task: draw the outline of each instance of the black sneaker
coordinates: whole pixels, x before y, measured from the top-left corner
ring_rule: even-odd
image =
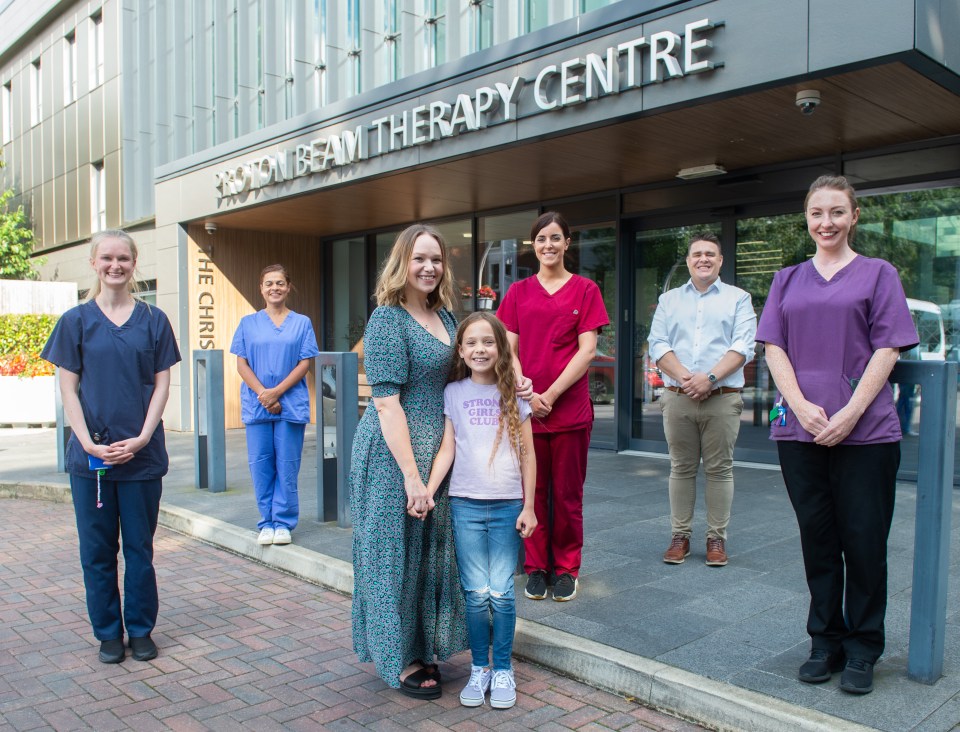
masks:
[[[115,664],[123,662],[125,658],[125,651],[123,638],[107,640],[101,642],[99,653],[99,661],[106,664]]]
[[[156,658],[158,654],[158,650],[156,645],[149,636],[144,637],[130,637],[129,644],[132,651],[132,657],[138,661],[147,661]]]
[[[546,572],[542,570],[534,570],[529,574],[527,583],[524,592],[525,596],[530,599],[537,600],[541,600],[545,598],[547,593],[547,589]]]
[[[558,577],[553,589],[553,597],[554,601],[563,602],[572,600],[577,596],[578,580],[568,573],[562,573]]]
[[[840,687],[843,691],[854,694],[865,694],[870,693],[873,689],[873,664],[862,659],[849,659],[842,673],[841,678]]]
[[[844,655],[842,650],[832,653],[824,649],[812,649],[809,658],[800,668],[798,674],[799,680],[806,683],[820,683],[830,680],[832,674],[842,669],[844,664]]]

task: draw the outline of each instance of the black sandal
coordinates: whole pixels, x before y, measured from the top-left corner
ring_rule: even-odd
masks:
[[[427,667],[423,667],[410,674],[401,681],[400,692],[409,697],[417,699],[430,700],[440,698],[442,693],[439,670],[430,671]],[[428,687],[421,686],[427,680],[432,680],[436,682],[436,685]]]

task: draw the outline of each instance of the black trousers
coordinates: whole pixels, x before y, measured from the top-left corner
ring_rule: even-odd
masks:
[[[828,448],[811,443],[780,440],[777,444],[783,478],[798,520],[807,581],[811,596],[807,630],[812,639],[812,648],[834,652],[842,647],[848,658],[858,658],[874,663],[883,652],[885,640],[884,622],[887,600],[887,541],[894,509],[896,475],[900,460],[899,442],[865,445],[840,445]]]

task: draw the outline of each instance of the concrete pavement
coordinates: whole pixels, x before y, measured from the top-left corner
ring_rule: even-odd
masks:
[[[721,729],[811,729],[952,730],[960,721],[960,646],[958,605],[960,501],[954,504],[954,540],[944,678],[930,687],[910,681],[905,676],[912,563],[914,485],[898,485],[896,515],[890,543],[890,609],[888,613],[888,650],[877,669],[877,691],[864,698],[840,693],[836,681],[815,687],[798,683],[794,674],[809,650],[804,627],[807,603],[796,525],[778,471],[738,466],[736,497],[728,547],[732,562],[725,568],[706,568],[703,563],[701,498],[692,556],[681,566],[664,565],[659,559],[669,539],[669,511],[666,489],[667,462],[661,459],[593,451],[591,455],[585,499],[586,544],[580,596],[572,603],[518,601],[520,624],[516,651],[525,657],[591,683]],[[163,522],[247,556],[347,591],[351,586],[349,531],[316,522],[315,435],[309,431],[301,480],[302,519],[291,547],[259,548],[254,541],[257,516],[246,466],[242,430],[228,433],[228,492],[214,495],[193,488],[192,435],[168,433],[172,470],[165,482]],[[0,431],[0,480],[8,493],[63,495],[66,477],[55,472],[52,430]]]

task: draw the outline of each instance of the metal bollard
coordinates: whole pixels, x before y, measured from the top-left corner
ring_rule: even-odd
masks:
[[[219,349],[207,350],[193,350],[192,357],[194,384],[194,436],[195,458],[195,484],[198,489],[207,489],[211,492],[222,492],[226,490],[226,459],[225,436],[223,351]]]
[[[323,352],[316,357],[317,432],[317,520],[325,522],[337,520],[338,527],[348,527],[352,525],[349,509],[349,476],[353,440],[359,419],[358,354],[351,352]]]
[[[895,383],[920,385],[922,392],[919,443],[912,594],[907,675],[913,680],[933,685],[941,676],[943,669],[945,626],[950,555],[950,529],[953,493],[954,443],[955,436],[957,396],[957,363],[937,361],[900,361],[896,365],[889,380]]]

